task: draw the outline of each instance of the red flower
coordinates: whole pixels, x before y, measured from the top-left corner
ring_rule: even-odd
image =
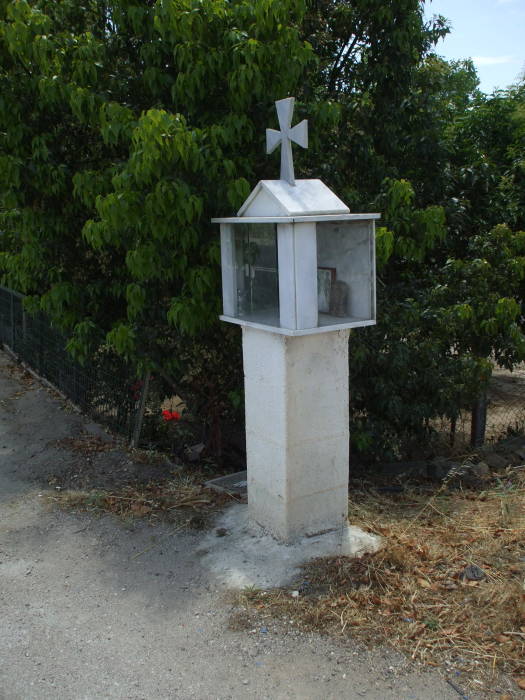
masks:
[[[163,410],[162,412],[162,416],[164,421],[178,420],[181,418],[181,414],[177,411]]]

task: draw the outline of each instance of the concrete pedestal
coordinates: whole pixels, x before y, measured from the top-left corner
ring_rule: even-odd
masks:
[[[342,528],[346,525],[348,506],[349,416],[348,373],[348,330],[301,336],[288,336],[243,326],[243,350],[245,382],[246,428],[249,517],[279,540],[289,543],[304,536]]]

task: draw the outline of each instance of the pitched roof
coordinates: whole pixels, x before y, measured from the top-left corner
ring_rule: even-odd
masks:
[[[237,216],[263,216],[267,217],[280,216],[343,214],[348,214],[350,210],[320,179],[297,180],[295,185],[291,185],[287,182],[282,180],[263,180],[258,183],[238,212]]]

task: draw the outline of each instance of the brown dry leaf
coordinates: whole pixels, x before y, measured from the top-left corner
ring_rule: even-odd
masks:
[[[509,694],[505,694],[501,695],[499,700],[513,700],[511,695]]]
[[[521,689],[525,690],[525,677],[521,677],[523,678],[519,678],[515,679],[516,683]]]
[[[151,512],[152,508],[151,507],[144,504],[133,504],[131,508],[131,509],[135,514],[140,516],[145,515]]]
[[[424,588],[430,588],[431,586],[430,582],[427,580],[423,578],[418,578],[417,581],[420,586]]]
[[[499,643],[504,643],[509,641],[509,637],[502,634],[500,634],[495,637],[496,641],[501,642]]]

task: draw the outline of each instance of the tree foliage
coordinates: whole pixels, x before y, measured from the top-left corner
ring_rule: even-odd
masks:
[[[351,334],[353,444],[370,453],[399,455],[402,445],[426,432],[436,416],[452,418],[485,386],[492,360],[511,367],[523,357],[522,314],[525,213],[525,90],[523,84],[490,96],[481,94],[472,61],[447,62],[432,53],[437,41],[449,31],[444,17],[425,22],[421,0],[82,0],[0,0],[0,274],[3,282],[27,294],[28,309],[42,310],[68,335],[70,351],[82,361],[101,345],[122,354],[140,370],[153,367],[184,384],[211,423],[241,404],[239,335],[218,325],[220,294],[218,234],[209,219],[235,211],[258,179],[276,177],[277,157],[264,156],[264,129],[275,124],[273,101],[294,93],[298,98],[297,118],[310,118],[311,149],[297,155],[297,172],[304,177],[322,177],[355,211],[380,210],[384,217],[378,230],[379,324]]]
[[[3,134],[0,148],[2,167],[0,227],[8,241],[1,262],[8,283],[27,294],[71,335],[70,349],[81,357],[89,347],[105,341],[126,357],[160,359],[169,349],[166,339],[171,333],[195,333],[213,322],[218,310],[218,237],[208,220],[241,204],[261,158],[264,129],[272,105],[265,96],[284,97],[314,63],[313,51],[298,34],[303,8],[299,1],[228,2],[224,1],[101,2],[94,0],[81,6],[71,0],[56,2],[23,0],[4,4],[0,29],[2,61],[0,116]]]

